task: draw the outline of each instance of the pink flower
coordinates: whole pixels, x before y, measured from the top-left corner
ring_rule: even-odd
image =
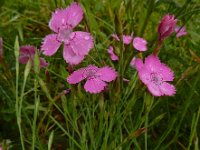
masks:
[[[177,26],[175,28],[176,36],[177,38],[183,36],[187,34],[186,30],[184,26],[183,27]]]
[[[22,64],[26,64],[30,58],[33,62],[34,58],[34,57],[36,49],[34,46],[28,45],[24,45],[26,46],[22,46],[20,47],[20,51],[19,62]],[[40,57],[40,68],[43,68],[48,66],[48,64],[45,59]]]
[[[108,50],[108,52],[110,56],[111,60],[116,61],[120,60],[119,59],[119,58],[113,51],[113,47],[111,45]]]
[[[174,75],[172,71],[169,67],[162,63],[160,61],[158,57],[152,54],[153,55],[150,55],[146,58],[144,64],[141,59],[136,59],[136,68],[139,74],[139,77],[142,82],[147,86],[149,91],[155,96],[161,96],[165,95],[172,96],[176,93],[176,91],[175,87],[167,82],[168,81],[173,81],[174,77]]]
[[[131,68],[132,67],[136,67],[135,66],[136,57],[133,57],[130,63]]]
[[[88,67],[82,68],[76,71],[75,71],[67,78],[67,82],[70,84],[76,84],[80,82],[85,79],[87,80],[85,84],[84,83],[84,88],[87,92],[92,93],[100,93],[107,85],[106,81],[107,82],[110,82],[116,79],[117,75],[116,71],[115,71],[110,67],[106,66],[101,68],[99,68],[93,65],[89,65]]]
[[[111,35],[115,40],[120,41],[119,36],[118,38],[117,34],[113,34]]]
[[[133,37],[129,35],[123,35],[123,43],[127,45],[131,43],[133,39]],[[120,41],[119,36],[118,38],[117,34],[112,34],[112,36],[115,40]]]
[[[133,46],[136,50],[141,51],[146,51],[147,49],[147,41],[144,39],[140,37],[135,37],[133,40]]]
[[[128,35],[123,35],[123,43],[127,45],[131,43],[133,39],[133,37]]]
[[[141,51],[146,51],[147,49],[147,41],[144,39],[140,37],[137,37],[133,38],[132,34],[131,36],[129,35],[123,35],[123,43],[127,45],[130,44],[133,40],[133,46],[136,50]],[[112,36],[115,40],[120,41],[119,37],[115,34],[112,34]]]
[[[168,14],[164,16],[161,21],[158,27],[159,39],[161,41],[168,37],[169,36],[173,33],[177,22],[177,18],[176,20],[174,15],[170,15]]]
[[[52,56],[56,52],[63,42],[64,44],[63,56],[66,62],[72,65],[74,65],[79,64],[94,46],[93,39],[90,33],[86,32],[78,31],[74,32],[72,31],[81,21],[83,17],[83,11],[81,7],[78,3],[75,2],[65,9],[57,9],[52,15],[52,17],[49,23],[49,26],[51,30],[55,32],[55,34],[50,34],[45,37],[42,45],[41,48],[44,54],[48,56]]]

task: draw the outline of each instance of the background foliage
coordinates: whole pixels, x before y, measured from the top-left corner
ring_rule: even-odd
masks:
[[[148,41],[148,50],[143,56],[150,54],[155,46],[157,38],[157,26],[162,17],[167,13],[174,14],[178,20],[178,25],[185,25],[188,33],[186,36],[177,39],[174,35],[167,39],[160,51],[159,56],[161,60],[171,67],[175,74],[175,80],[173,83],[177,89],[177,94],[172,97],[165,97],[155,98],[150,95],[138,79],[135,68],[129,68],[122,77],[125,77],[130,80],[129,84],[121,84],[117,81],[109,85],[109,91],[94,95],[89,94],[84,91],[81,84],[74,86],[69,85],[66,81],[66,77],[69,75],[68,66],[64,61],[62,57],[62,48],[52,57],[45,57],[51,65],[46,69],[38,70],[37,68],[29,70],[31,66],[17,65],[15,56],[17,53],[19,45],[25,45],[29,44],[34,45],[39,49],[43,37],[51,32],[48,26],[48,22],[51,16],[51,12],[58,8],[67,6],[73,1],[63,0],[0,0],[0,35],[4,41],[4,59],[5,63],[0,63],[0,142],[4,149],[21,149],[24,142],[24,149],[84,149],[100,149],[104,150],[115,149],[153,149],[157,150],[166,149],[199,149],[200,126],[199,122],[200,108],[200,33],[200,0],[123,0],[79,0],[85,11],[84,19],[76,29],[86,30],[92,33],[95,40],[95,47],[81,64],[75,67],[75,69],[92,64],[99,66],[109,65],[115,67],[119,72],[123,66],[110,60],[106,50],[110,44],[114,44],[120,53],[121,47],[120,43],[116,43],[111,39],[111,34],[116,32],[118,33],[122,32],[128,34],[134,33],[134,36],[141,36]],[[125,47],[124,60],[128,58],[133,49],[130,47]],[[62,91],[71,88],[71,93],[65,94]],[[21,110],[16,106],[21,103]],[[20,123],[21,131],[18,129]],[[23,75],[26,72],[28,76]]]

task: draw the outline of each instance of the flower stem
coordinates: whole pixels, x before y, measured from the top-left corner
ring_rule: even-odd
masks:
[[[16,112],[17,122],[19,130],[21,143],[22,149],[23,150],[25,150],[24,141],[22,130],[21,125],[21,112],[20,108],[21,109],[20,105],[21,101],[21,98],[19,98],[19,83],[18,85],[19,79],[19,46],[18,37],[16,37],[14,49],[15,49],[14,53],[15,51],[16,63],[16,86],[15,91],[16,105],[15,103]]]
[[[145,122],[144,126],[145,124],[145,129],[147,129],[147,130],[144,135],[145,141],[145,150],[148,150],[148,124],[149,112],[151,111],[153,103],[154,97],[147,93],[146,95],[145,93],[145,99],[144,97],[146,108],[145,118]]]
[[[153,49],[153,53],[156,57],[158,55],[159,51],[162,46],[162,44],[163,42],[159,40],[156,44],[156,46],[154,50]]]
[[[147,134],[148,129],[145,133],[145,150],[148,150],[148,132]],[[147,112],[145,119],[145,127],[147,130],[148,124],[148,117],[149,113]]]

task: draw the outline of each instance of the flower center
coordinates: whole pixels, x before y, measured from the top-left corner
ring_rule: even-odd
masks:
[[[57,40],[60,42],[67,42],[68,39],[70,34],[72,33],[72,29],[67,26],[62,26],[64,27],[60,27],[57,35]]]
[[[96,78],[100,75],[97,74],[97,69],[93,68],[87,68],[86,70],[85,68],[84,74],[83,72],[84,77],[89,79]]]
[[[157,73],[152,73],[151,72],[150,77],[151,82],[152,82],[156,85],[161,85],[163,82],[163,78],[161,77],[162,76]]]

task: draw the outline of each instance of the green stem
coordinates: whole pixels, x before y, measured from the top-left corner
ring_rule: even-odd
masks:
[[[19,127],[21,140],[22,144],[22,148],[23,150],[25,149],[23,136],[21,124],[22,116],[21,118],[22,110],[23,100],[25,88],[28,75],[30,71],[32,64],[31,60],[30,59],[26,65],[25,71],[24,74],[24,79],[22,87],[22,89],[20,97],[18,104],[19,105],[18,110],[18,125]]]
[[[18,95],[19,93],[19,83],[18,85],[19,79],[19,46],[18,37],[16,37],[14,49],[15,49],[14,53],[15,51],[16,63],[16,83],[15,94],[16,102],[15,106],[16,112],[17,122],[19,130],[21,143],[22,147],[22,150],[25,150],[23,135],[21,125],[21,112],[20,108],[21,98],[20,99]]]
[[[148,129],[145,133],[145,150],[149,149],[148,148],[148,135],[147,131],[148,133]],[[145,127],[147,130],[148,126],[148,117],[149,113],[147,113],[145,119]]]
[[[147,93],[145,96],[145,100],[144,98],[146,107],[145,122],[145,127],[147,130],[144,135],[145,137],[145,150],[149,149],[148,148],[148,126],[149,112],[151,111],[153,103],[154,97]]]
[[[36,149],[35,148],[36,133],[36,128],[37,114],[38,113],[39,101],[37,97],[37,89],[38,83],[36,79],[35,78],[34,84],[34,88],[35,94],[34,95],[35,99],[35,103],[34,116],[33,124],[32,129],[32,150]]]

